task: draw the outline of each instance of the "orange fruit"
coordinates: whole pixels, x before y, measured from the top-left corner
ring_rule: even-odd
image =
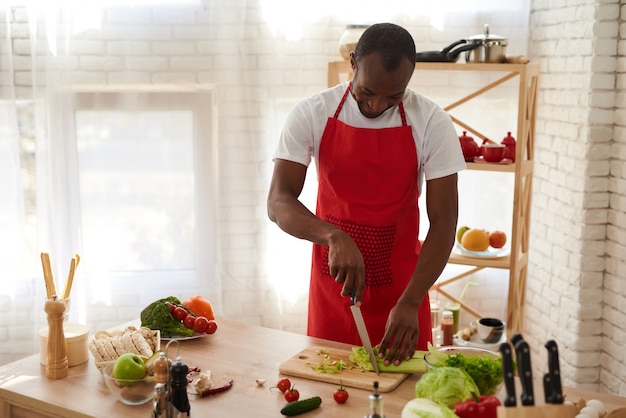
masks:
[[[464,233],[462,237],[461,244],[466,250],[473,251],[478,251],[478,252],[487,250],[490,244],[489,238],[489,234],[487,231],[480,229],[470,229]]]
[[[504,232],[500,231],[494,231],[489,234],[489,238],[490,246],[497,249],[501,248],[506,244],[507,238],[506,234]]]

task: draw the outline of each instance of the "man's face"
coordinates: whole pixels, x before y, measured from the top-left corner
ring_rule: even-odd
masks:
[[[353,53],[351,57],[351,63],[354,74],[351,93],[357,103],[362,114],[368,118],[376,118],[390,108],[397,105],[401,100],[414,70],[414,63],[405,57],[396,70],[389,72],[384,69],[381,62],[380,55],[376,53],[372,53],[361,58],[357,66]]]

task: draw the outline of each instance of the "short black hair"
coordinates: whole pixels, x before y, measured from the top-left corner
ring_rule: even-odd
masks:
[[[416,59],[416,50],[414,40],[408,31],[400,26],[390,23],[378,23],[368,27],[361,36],[356,46],[354,53],[357,62],[363,57],[372,53],[377,53],[381,56],[383,67],[388,71],[395,71],[400,65],[402,57],[405,57],[415,64]]]

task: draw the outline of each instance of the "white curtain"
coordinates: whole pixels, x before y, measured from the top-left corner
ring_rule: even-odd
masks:
[[[288,236],[266,219],[265,200],[272,167],[270,158],[286,113],[296,101],[326,87],[326,62],[340,59],[337,42],[346,25],[387,20],[402,24],[414,35],[418,50],[439,49],[456,40],[481,32],[484,23],[490,23],[493,32],[509,38],[511,55],[526,53],[527,2],[458,1],[435,4],[423,1],[359,2],[252,0],[121,1],[112,0],[71,5],[45,0],[37,6],[1,8],[0,81],[0,263],[0,317],[14,346],[0,357],[0,364],[37,352],[37,330],[45,325],[43,302],[46,297],[39,253],[49,252],[57,288],[63,287],[73,255],[82,256],[71,293],[70,320],[87,324],[92,331],[138,318],[141,309],[153,300],[169,295],[205,294],[223,317],[300,332],[304,330],[311,245]],[[310,207],[315,199],[315,178],[310,174],[304,195]]]

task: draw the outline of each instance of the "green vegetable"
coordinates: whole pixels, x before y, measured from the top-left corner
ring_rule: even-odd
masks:
[[[424,374],[427,370],[424,360],[425,351],[416,351],[411,359],[403,361],[398,366],[391,364],[385,367],[384,360],[377,358],[378,367],[380,372],[395,373],[409,373],[407,374],[417,373]],[[373,371],[374,369],[370,361],[367,351],[362,347],[353,347],[352,352],[349,357],[350,361],[354,362],[358,367],[365,371]],[[378,355],[378,347],[374,347],[373,349],[376,356]]]
[[[457,417],[450,409],[443,405],[424,398],[417,398],[408,402],[403,409],[401,414],[401,418],[453,418]]]
[[[317,355],[322,357],[322,361],[316,365],[308,364],[310,368],[318,373],[336,374],[346,368],[346,364],[342,359],[336,360],[332,359],[327,351],[322,349],[323,350],[318,350]]]
[[[478,392],[478,389],[472,378],[463,370],[455,367],[439,367],[430,370],[421,376],[420,380],[416,384],[416,398],[426,398],[438,403],[441,403],[452,409],[454,406],[455,402],[463,401],[471,397],[472,392]]]
[[[162,337],[181,336],[185,337],[193,335],[195,330],[185,327],[181,321],[177,320],[172,316],[170,307],[167,302],[179,305],[181,304],[180,300],[172,295],[168,297],[158,300],[152,303],[142,310],[140,315],[141,321],[141,326],[147,327],[154,330],[161,330]]]
[[[480,395],[488,396],[496,393],[498,386],[502,381],[503,377],[501,360],[494,358],[488,354],[472,356],[467,356],[459,353],[447,354],[438,351],[435,347],[429,346],[430,355],[436,359],[435,366],[440,365],[450,367],[456,367],[462,369],[470,375],[478,387]]]
[[[314,397],[289,403],[281,409],[281,414],[288,416],[293,416],[297,415],[313,410],[317,408],[322,404],[322,400],[319,396]]]

